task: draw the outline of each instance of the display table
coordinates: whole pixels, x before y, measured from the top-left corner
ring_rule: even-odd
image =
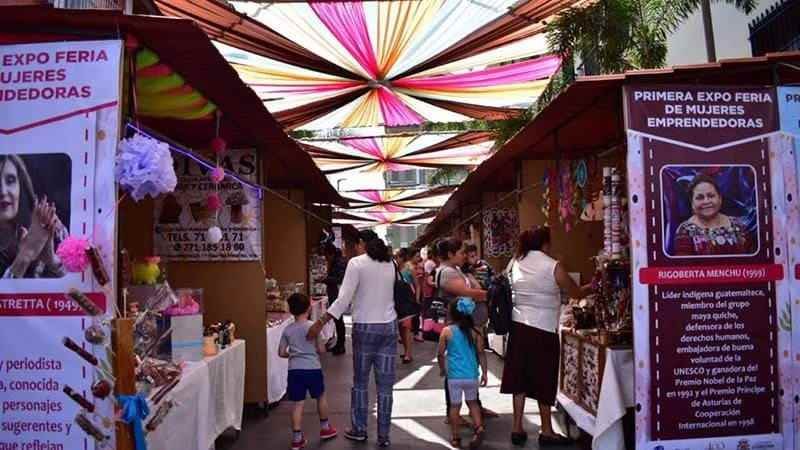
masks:
[[[176,405],[156,430],[147,435],[148,449],[153,450],[205,450],[214,449],[216,438],[229,427],[241,431],[244,399],[245,363],[245,340],[236,340],[233,344],[212,357],[208,357],[201,361],[186,363],[179,384],[165,397],[175,401]]]
[[[622,349],[606,348],[604,365],[595,415],[559,390],[557,398],[558,402],[575,422],[578,427],[593,436],[592,445],[593,450],[625,450],[625,443],[622,420],[628,408],[634,407],[634,358],[632,349]]]

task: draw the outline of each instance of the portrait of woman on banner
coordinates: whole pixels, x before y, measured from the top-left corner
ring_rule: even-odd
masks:
[[[55,200],[50,200],[47,195],[37,195],[34,181],[31,177],[31,171],[23,158],[17,155],[0,155],[0,275],[3,279],[14,278],[59,278],[66,274],[56,252],[57,244],[67,236],[68,230],[59,218]],[[69,181],[69,163],[67,155],[35,155],[36,161],[46,163],[51,171],[60,168],[62,174],[66,172]],[[50,183],[54,180],[48,177],[49,170],[39,171],[37,167],[36,173],[42,176],[42,183]],[[69,185],[67,180],[66,192],[68,199]],[[66,170],[63,159],[67,159]]]
[[[754,254],[758,248],[758,229],[755,174],[750,166],[668,166],[662,170],[662,184],[664,203],[665,248],[668,255],[675,257],[730,256],[745,256]]]

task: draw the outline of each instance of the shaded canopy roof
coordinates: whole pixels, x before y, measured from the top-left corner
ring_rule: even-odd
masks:
[[[257,147],[265,161],[267,186],[278,188],[303,188],[307,190],[309,201],[342,203],[342,200],[308,155],[285,133],[251,89],[242,83],[236,73],[219,53],[202,30],[194,22],[184,19],[147,16],[125,15],[115,11],[54,9],[35,6],[3,7],[4,14],[0,15],[0,38],[10,42],[12,38],[24,43],[27,34],[30,42],[46,40],[45,34],[54,33],[62,39],[66,36],[89,39],[112,38],[129,33],[135,36],[142,46],[152,50],[223,112],[219,134],[226,139],[231,147]],[[184,120],[164,118],[142,118],[143,123],[186,145],[201,148],[207,146],[215,134],[214,122],[210,120]],[[30,35],[31,30],[36,30],[36,35]]]
[[[791,84],[800,82],[800,71],[796,69],[800,61],[800,52],[770,54],[762,57],[723,60],[713,63],[648,70],[630,71],[621,74],[581,77],[558,96],[529,123],[499,150],[472,172],[441,209],[434,220],[417,240],[417,244],[424,245],[440,234],[448,232],[444,227],[450,216],[462,206],[479,201],[481,192],[501,192],[515,190],[514,163],[520,160],[578,159],[625,143],[622,88],[629,84],[682,84],[759,85]]]
[[[239,12],[233,11],[217,0],[155,0],[162,12],[192,18],[215,40],[246,83],[250,84],[285,128],[320,129],[382,125],[397,126],[420,124],[426,121],[451,122],[475,119],[499,119],[512,117],[539,95],[561,62],[554,56],[544,56],[546,45],[541,33],[543,20],[563,9],[582,2],[577,0],[483,0],[479,2],[448,0],[360,2],[307,2],[283,3],[230,2]]]
[[[342,193],[343,197],[348,200],[352,209],[377,211],[398,212],[413,210],[427,210],[442,207],[454,190],[456,186],[439,186],[434,188],[408,189],[361,190]]]

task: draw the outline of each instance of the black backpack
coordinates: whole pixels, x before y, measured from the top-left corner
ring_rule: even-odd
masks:
[[[512,291],[510,281],[504,272],[493,277],[487,290],[487,301],[489,309],[489,325],[495,334],[502,335],[509,333],[512,322],[512,310],[513,306],[512,299]]]
[[[398,322],[416,316],[420,314],[420,305],[415,301],[415,297],[413,289],[403,278],[396,263],[393,262],[395,270],[394,293],[394,302]]]

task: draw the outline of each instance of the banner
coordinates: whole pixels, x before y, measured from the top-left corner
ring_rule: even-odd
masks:
[[[786,188],[785,194],[787,230],[789,246],[789,264],[788,269],[790,282],[791,298],[800,299],[800,207],[797,206],[800,201],[800,188],[797,177],[800,172],[800,87],[778,87],[778,93],[781,129],[784,133],[785,153],[789,155],[785,160],[784,165],[785,169],[783,182]],[[792,350],[796,363],[793,367],[792,379],[794,382],[793,391],[796,399],[800,394],[800,326],[793,326],[792,331]],[[795,406],[795,448],[800,448],[800,408]],[[794,301],[792,305],[792,317],[800,317],[800,302]],[[791,172],[788,167],[795,167],[795,172]]]
[[[187,157],[175,155],[175,161],[178,183],[175,192],[158,198],[155,203],[155,253],[168,261],[258,261],[261,257],[261,202],[258,191],[251,189],[227,176],[220,184],[217,191],[223,204],[219,212],[209,211],[206,198],[218,188],[209,178],[209,170]],[[254,183],[258,182],[258,162],[255,150],[229,150],[220,162],[223,168],[243,179]],[[222,230],[222,239],[217,243],[208,242],[207,230],[215,225]]]
[[[75,422],[76,415],[84,409],[62,392],[67,387],[90,401],[95,414],[84,414],[114,446],[113,406],[110,401],[93,398],[90,386],[97,379],[96,367],[62,344],[66,337],[93,355],[103,364],[107,363],[106,347],[86,342],[84,331],[94,325],[109,336],[110,305],[116,303],[114,281],[101,287],[90,269],[82,273],[67,273],[54,251],[67,235],[86,237],[100,252],[107,274],[115,274],[116,198],[114,159],[119,137],[122,41],[110,40],[0,46],[0,277],[0,437],[0,449],[95,449],[95,442]],[[64,294],[74,287],[87,295],[106,315],[91,319]],[[54,208],[56,219],[48,224],[46,209]]]
[[[787,251],[782,157],[774,89],[750,87],[679,86],[632,86],[625,89],[633,264],[637,418],[637,448],[665,450],[723,448],[784,449],[784,442],[791,445],[793,411],[790,380],[791,306],[786,268]]]

